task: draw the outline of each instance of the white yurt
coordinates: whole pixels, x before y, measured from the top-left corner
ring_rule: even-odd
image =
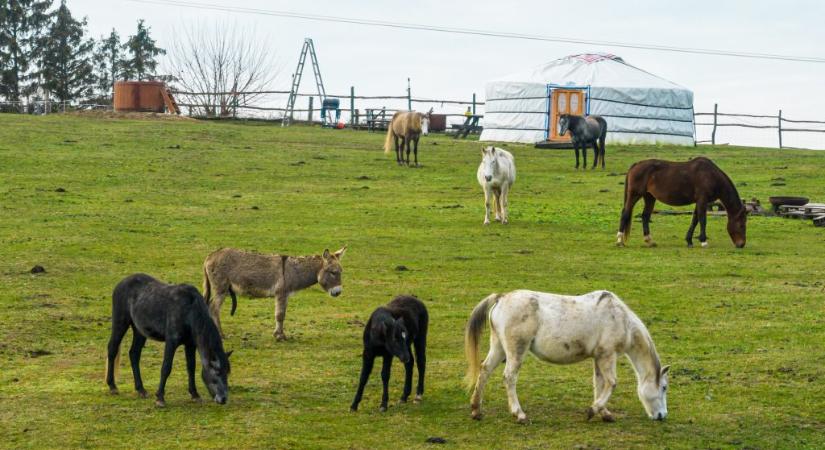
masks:
[[[614,143],[665,143],[683,145],[694,145],[693,93],[688,89],[628,64],[620,57],[609,54],[578,54],[556,60],[525,72],[516,73],[487,83],[483,129],[480,139],[484,141],[543,143],[550,147],[569,145],[569,136],[558,135],[558,116],[565,113],[602,115],[608,123],[607,141]]]

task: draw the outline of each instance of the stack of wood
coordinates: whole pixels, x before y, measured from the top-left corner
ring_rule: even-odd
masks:
[[[802,219],[812,219],[815,226],[825,226],[825,204],[821,203],[809,203],[800,206],[794,205],[780,205],[778,211],[778,215],[784,217]]]

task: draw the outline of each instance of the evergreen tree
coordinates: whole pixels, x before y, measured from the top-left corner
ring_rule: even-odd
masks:
[[[112,95],[114,82],[123,76],[123,55],[121,51],[120,35],[113,28],[108,37],[102,38],[98,43],[94,55],[97,86],[101,97],[108,97]]]
[[[154,77],[158,63],[155,57],[165,54],[165,50],[156,46],[156,41],[150,37],[150,29],[144,26],[144,22],[142,19],[138,21],[137,33],[129,37],[123,47],[129,54],[129,58],[125,61],[124,68],[124,77],[140,80],[145,80]]]
[[[63,101],[76,100],[90,95],[94,86],[94,79],[91,58],[95,43],[91,40],[84,38],[86,19],[78,21],[73,17],[64,0],[61,0],[61,4],[55,14],[55,20],[50,26],[48,35],[44,39],[44,49],[41,60],[42,64],[41,70],[45,88],[51,91],[58,100]]]
[[[41,50],[42,37],[46,31],[51,17],[49,10],[53,0],[0,0],[0,95],[11,101],[18,101],[20,98],[35,92],[38,86],[39,72],[36,65],[36,60]]]

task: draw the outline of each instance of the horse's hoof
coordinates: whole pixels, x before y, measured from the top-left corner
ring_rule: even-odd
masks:
[[[191,396],[191,401],[195,403],[202,403],[202,398],[197,394]]]
[[[399,403],[403,404],[407,403],[407,398],[401,398],[400,400],[399,398]]]
[[[490,223],[490,221],[489,220],[485,220],[483,223],[483,225],[489,225]]]
[[[505,219],[500,223],[504,224],[508,224],[510,222],[506,219]]]
[[[418,404],[422,402],[422,395],[416,395],[413,402],[414,404]]]
[[[687,248],[692,248],[695,246],[691,243],[688,243],[687,246]]]
[[[621,247],[620,248],[625,246],[624,242],[620,241],[617,241],[616,244],[617,247]]]
[[[701,247],[704,248],[708,247],[708,245],[709,245],[707,241],[703,242],[701,242]]]
[[[602,414],[602,419],[604,422],[611,423],[616,421],[615,417],[610,413],[608,412],[606,412]]]
[[[118,395],[119,393],[119,392],[118,388],[114,387],[110,387],[109,392],[110,395]]]
[[[592,419],[595,416],[596,412],[594,408],[593,407],[589,407],[586,411],[588,421]]]
[[[350,410],[351,413],[357,413],[357,407],[351,407]]]
[[[383,412],[382,413],[387,411],[387,407],[386,406],[382,406],[379,408],[379,412]]]
[[[517,418],[517,423],[522,424],[528,424],[529,422],[529,421],[526,416],[527,415],[522,415]]]
[[[144,399],[148,397],[148,393],[144,390],[139,390],[141,391],[137,391],[137,396],[140,398],[144,398]]]
[[[164,400],[156,400],[155,404],[157,407],[162,408],[166,406],[166,404]]]
[[[283,341],[287,340],[287,338],[285,334],[283,333],[274,332],[273,335],[276,339],[276,341]]]
[[[471,418],[474,420],[478,420],[479,421],[481,420],[483,416],[480,410],[472,410],[471,414]]]

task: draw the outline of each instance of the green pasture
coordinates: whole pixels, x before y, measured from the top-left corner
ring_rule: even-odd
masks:
[[[511,194],[511,224],[483,226],[483,196],[475,178],[480,144],[436,135],[421,138],[419,169],[400,168],[381,150],[383,134],[254,123],[118,119],[101,117],[0,115],[0,446],[12,448],[481,448],[823,448],[825,439],[825,230],[802,221],[771,217],[750,217],[746,249],[736,250],[727,237],[724,217],[708,217],[709,248],[687,248],[683,238],[691,216],[655,214],[651,228],[659,247],[645,248],[637,217],[626,249],[614,246],[622,199],[624,172],[633,161],[653,157],[682,160],[702,154],[711,158],[734,179],[743,198],[801,194],[825,203],[825,152],[729,147],[607,146],[607,170],[575,171],[572,151],[542,150],[520,145],[504,146],[515,154],[518,177]],[[109,395],[103,379],[113,286],[126,275],[143,271],[168,282],[201,284],[201,265],[208,252],[227,246],[283,254],[314,254],[346,245],[343,295],[333,300],[316,286],[291,296],[285,324],[288,342],[275,342],[272,300],[240,298],[235,317],[224,307],[225,348],[233,350],[229,404],[191,403],[188,398],[183,351],[178,352],[167,389],[165,409],[135,396],[126,356],[121,361],[118,396]],[[500,367],[487,387],[483,421],[472,421],[464,387],[463,326],[473,306],[488,294],[523,288],[575,295],[602,288],[614,291],[645,321],[671,374],[666,422],[649,421],[636,395],[634,372],[625,358],[619,363],[619,384],[609,404],[618,422],[586,421],[585,409],[592,401],[592,365],[550,366],[529,357],[520,373],[518,394],[531,423],[519,426],[508,412]],[[348,412],[360,367],[362,327],[372,310],[402,292],[424,299],[431,316],[425,402],[399,405],[404,367],[394,362],[389,412],[379,413],[380,375],[373,373],[358,414]],[[142,359],[144,382],[150,393],[157,388],[163,345],[149,342]],[[447,439],[444,445],[425,443],[430,436]],[[30,274],[34,265],[43,265],[46,273]]]

